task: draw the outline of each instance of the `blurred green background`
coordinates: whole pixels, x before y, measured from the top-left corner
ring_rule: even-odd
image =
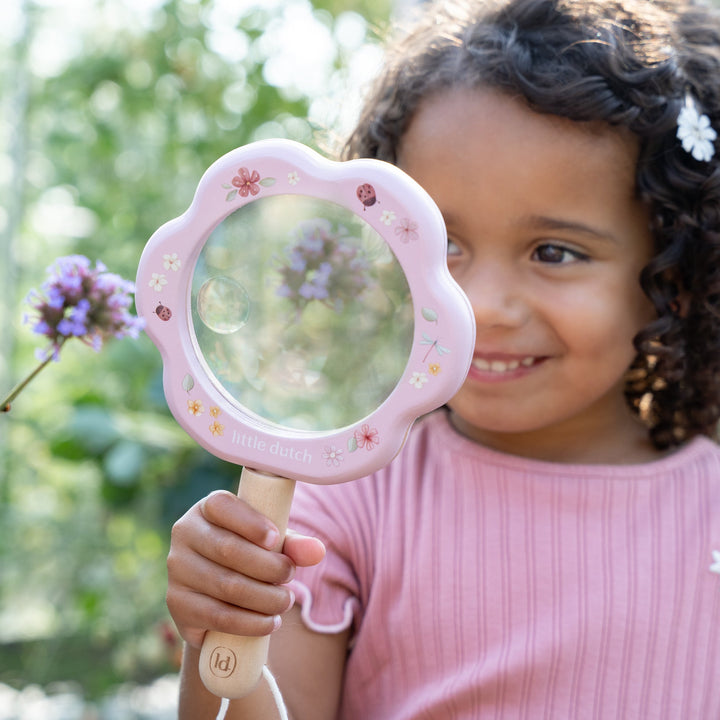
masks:
[[[0,39],[0,335],[0,395],[35,366],[34,351],[43,344],[23,323],[27,291],[43,283],[45,269],[57,256],[78,253],[103,261],[111,271],[134,280],[139,254],[156,227],[186,210],[202,172],[218,157],[234,147],[265,137],[288,137],[322,149],[351,126],[360,86],[371,78],[381,59],[377,41],[392,14],[389,0],[12,0],[5,1]],[[78,341],[66,344],[59,363],[48,366],[0,419],[0,685],[0,719],[15,717],[2,697],[35,684],[45,693],[70,686],[89,703],[105,697],[124,682],[148,683],[176,670],[178,644],[165,608],[165,562],[171,525],[193,502],[213,488],[235,486],[239,468],[216,460],[190,440],[169,415],[162,392],[160,356],[144,334],[137,340],[111,340],[98,355]]]

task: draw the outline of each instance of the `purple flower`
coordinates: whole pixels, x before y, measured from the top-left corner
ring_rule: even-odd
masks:
[[[25,320],[31,324],[33,332],[48,338],[50,342],[49,348],[41,352],[42,359],[52,358],[57,361],[61,345],[68,338],[77,337],[97,351],[102,347],[103,339],[111,337],[137,337],[144,324],[143,320],[132,315],[128,310],[132,301],[130,294],[135,290],[132,283],[113,273],[108,272],[106,266],[98,261],[93,267],[89,259],[79,254],[60,258],[47,270],[48,277],[38,291],[32,291],[26,300],[35,312]]]
[[[300,251],[295,250],[289,254],[290,264],[290,269],[296,272],[304,272],[306,268],[307,264],[305,259]]]
[[[32,380],[51,360],[58,361],[60,350],[64,342],[70,338],[77,337],[97,351],[101,349],[104,339],[110,337],[137,337],[144,324],[144,320],[132,315],[128,310],[132,302],[130,294],[134,292],[134,285],[115,274],[107,272],[106,266],[97,260],[93,268],[90,261],[80,254],[59,258],[47,271],[48,277],[39,290],[32,290],[27,297],[27,302],[34,312],[25,315],[24,322],[31,325],[33,332],[50,340],[50,346],[35,353],[41,364],[16,385],[0,403],[0,412],[9,412],[13,401]]]
[[[65,304],[65,296],[60,288],[52,286],[47,289],[47,302],[48,306],[54,309],[62,309]]]
[[[304,238],[301,242],[302,249],[311,254],[318,254],[322,252],[324,244],[323,238],[316,234],[314,234]]]
[[[332,273],[333,268],[330,262],[324,262],[320,264],[320,265],[315,276],[315,280],[324,284],[326,284]]]
[[[312,299],[314,296],[314,290],[313,286],[309,283],[303,283],[303,284],[298,291],[298,294],[302,297],[306,299]]]

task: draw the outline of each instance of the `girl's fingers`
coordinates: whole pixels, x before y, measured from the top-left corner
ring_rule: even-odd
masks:
[[[294,574],[293,562],[284,554],[264,549],[230,531],[217,527],[208,525],[202,528],[201,535],[195,539],[190,547],[198,554],[220,566],[267,583],[279,584],[288,582]]]
[[[264,636],[274,631],[280,624],[279,616],[265,615],[224,603],[206,595],[192,593],[184,594],[172,594],[169,590],[167,601],[174,620],[184,640],[195,647],[200,647],[206,631],[211,630],[242,636]],[[198,618],[203,619],[202,623],[198,623]]]
[[[292,605],[293,597],[290,589],[282,585],[268,583],[218,565],[203,556],[185,557],[180,561],[172,552],[168,557],[169,595],[178,595],[182,598],[204,595],[230,606],[238,607],[265,615],[276,615],[287,611]]]
[[[294,565],[286,555],[264,549],[247,537],[253,531],[246,531],[245,526],[236,520],[229,522],[234,516],[233,512],[229,512],[229,518],[225,516],[228,507],[234,507],[236,512],[250,517],[259,516],[241,501],[231,505],[226,502],[227,498],[217,498],[212,502],[208,502],[203,511],[199,503],[173,525],[169,559],[179,566],[186,561],[185,554],[191,552],[203,557],[220,566],[267,583],[278,584],[289,582],[294,572]],[[235,529],[228,529],[226,525],[234,525]]]
[[[231,493],[217,490],[195,505],[173,525],[170,551],[167,558],[168,576],[167,606],[186,643],[200,647],[206,629],[244,636],[265,636],[279,626],[279,617],[293,606],[294,600],[292,591],[284,586],[294,575],[295,567],[318,564],[325,555],[325,549],[320,540],[289,531],[284,542],[283,553],[267,549],[277,545],[277,530],[270,521]]]
[[[227,491],[219,490],[210,494],[198,503],[199,510],[204,518],[209,522],[242,536],[256,544],[269,549],[275,546],[279,540],[278,528],[267,518],[256,511],[235,495]]]

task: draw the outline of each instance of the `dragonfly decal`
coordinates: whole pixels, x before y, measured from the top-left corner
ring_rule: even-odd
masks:
[[[434,339],[434,340],[425,333],[423,333],[423,339],[420,344],[423,345],[428,345],[430,346],[428,350],[423,359],[424,363],[433,349],[435,349],[440,356],[450,353],[450,349],[443,347],[439,342],[439,338]]]

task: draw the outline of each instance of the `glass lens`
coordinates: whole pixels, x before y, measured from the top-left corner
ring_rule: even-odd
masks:
[[[277,195],[253,201],[231,214],[213,230],[202,250],[193,275],[191,302],[193,329],[198,351],[218,388],[235,403],[273,425],[299,430],[321,431],[338,429],[356,423],[379,407],[401,379],[409,356],[413,337],[412,301],[404,272],[384,239],[359,216],[329,201],[298,195]]]

